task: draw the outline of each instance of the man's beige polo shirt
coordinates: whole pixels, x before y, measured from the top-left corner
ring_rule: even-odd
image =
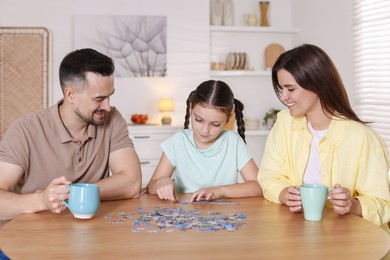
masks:
[[[25,173],[18,186],[18,190],[22,193],[29,193],[34,192],[39,189],[45,189],[52,180],[57,177],[64,176],[73,182],[79,182],[92,183],[109,176],[109,167],[108,165],[110,153],[123,148],[128,147],[134,148],[133,143],[129,136],[126,122],[117,109],[113,106],[110,112],[106,112],[105,122],[99,126],[89,125],[84,140],[80,143],[73,139],[65,128],[59,115],[59,106],[62,102],[62,99],[56,105],[38,112],[26,115],[18,119],[11,124],[0,143],[0,160],[21,166]]]

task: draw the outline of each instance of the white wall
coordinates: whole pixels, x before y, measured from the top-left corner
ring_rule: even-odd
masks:
[[[50,35],[50,105],[62,97],[58,79],[58,68],[63,57],[69,52],[73,50],[73,24],[72,19],[73,15],[167,15],[167,58],[168,76],[157,78],[116,78],[116,91],[111,100],[112,105],[117,106],[124,116],[129,120],[131,113],[146,113],[152,116],[151,120],[159,121],[161,115],[158,111],[158,100],[162,97],[174,97],[176,110],[173,114],[174,123],[184,118],[185,101],[189,93],[202,81],[209,78],[209,32],[208,27],[209,23],[208,0],[191,1],[187,0],[117,0],[105,1],[85,0],[81,1],[77,0],[58,1],[46,0],[37,1],[19,0],[0,0],[0,26],[40,26],[48,28]]]
[[[294,37],[295,46],[304,43],[309,43],[317,45],[327,52],[335,64],[340,74],[349,96],[350,101],[353,105],[354,86],[353,85],[353,46],[352,23],[352,5],[353,0],[328,0],[324,1],[312,0],[294,0],[293,7],[293,24],[301,30]]]
[[[50,105],[62,97],[58,80],[58,67],[63,57],[73,49],[72,15],[164,15],[168,17],[167,39],[168,75],[163,78],[116,78],[116,92],[110,102],[117,107],[127,119],[134,113],[146,113],[151,115],[152,122],[158,122],[161,116],[158,110],[158,98],[163,97],[174,97],[176,110],[173,114],[173,124],[181,125],[184,117],[185,101],[188,95],[200,82],[209,79],[210,48],[209,41],[209,0],[113,0],[109,1],[97,0],[70,0],[64,1],[42,0],[38,1],[20,0],[0,0],[0,26],[40,26],[48,28],[50,36]],[[290,45],[306,42],[317,44],[330,54],[338,68],[350,95],[353,89],[352,64],[351,0],[338,1],[334,0],[321,1],[305,0],[271,0],[269,19],[272,26],[285,27],[291,25],[301,30],[293,37]],[[221,78],[230,84],[237,97],[246,104],[245,115],[261,117],[269,107],[280,105],[273,92],[269,78],[265,77],[261,79],[255,78],[240,79],[236,78]],[[259,13],[258,0],[234,0],[236,13],[236,25],[243,25],[242,13],[251,12]],[[260,42],[259,47],[265,44]]]

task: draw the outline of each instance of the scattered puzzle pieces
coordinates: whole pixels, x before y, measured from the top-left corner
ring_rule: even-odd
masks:
[[[124,224],[127,220],[131,220],[131,224],[134,228],[130,231],[137,233],[144,231],[151,233],[156,233],[160,231],[173,232],[176,230],[185,231],[190,229],[194,229],[198,232],[226,230],[229,231],[233,231],[238,229],[246,222],[242,221],[246,218],[246,215],[242,213],[235,214],[233,213],[224,215],[219,212],[211,211],[206,214],[202,213],[199,209],[191,210],[187,210],[178,206],[177,208],[158,208],[149,211],[145,211],[141,208],[137,208],[138,213],[133,213],[127,214],[122,211],[118,213],[119,220],[111,219],[114,218],[110,215],[105,216],[109,221],[110,224]]]
[[[222,199],[218,199],[220,200],[211,200],[209,201],[207,200],[193,201],[192,204],[209,204],[224,205],[239,205],[239,202],[226,201]],[[179,202],[184,205],[187,204],[191,204],[187,200],[183,200]]]

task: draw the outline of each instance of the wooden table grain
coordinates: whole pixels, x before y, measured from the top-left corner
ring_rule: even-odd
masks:
[[[136,199],[102,202],[98,213],[90,220],[75,219],[68,211],[61,214],[53,214],[49,212],[22,215],[7,223],[0,231],[0,248],[12,259],[121,259],[295,259],[382,259],[390,250],[390,236],[383,230],[367,221],[352,215],[339,216],[326,207],[323,220],[319,222],[304,221],[303,213],[290,213],[287,207],[269,202],[261,198],[227,199],[239,203],[234,205],[206,204],[184,204],[158,200],[158,196],[145,194]],[[145,212],[159,207],[181,207],[185,209],[199,209],[205,213],[212,211],[224,214],[235,213],[246,213],[245,223],[240,229],[233,231],[222,230],[213,232],[209,231],[201,232],[192,229],[185,231],[164,232],[151,233],[145,231],[137,233],[132,232],[132,221],[128,220],[121,224],[109,224],[111,220],[118,219],[118,212],[137,213],[141,206]],[[106,219],[106,215],[112,215],[114,219]]]

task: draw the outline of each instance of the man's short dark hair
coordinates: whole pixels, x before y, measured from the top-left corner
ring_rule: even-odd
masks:
[[[59,73],[60,82],[62,90],[64,90],[65,86],[71,83],[78,86],[83,86],[86,81],[86,72],[92,72],[98,74],[102,76],[111,76],[114,72],[115,68],[113,60],[109,57],[93,49],[89,48],[82,49],[76,50],[66,55],[60,64]]]

